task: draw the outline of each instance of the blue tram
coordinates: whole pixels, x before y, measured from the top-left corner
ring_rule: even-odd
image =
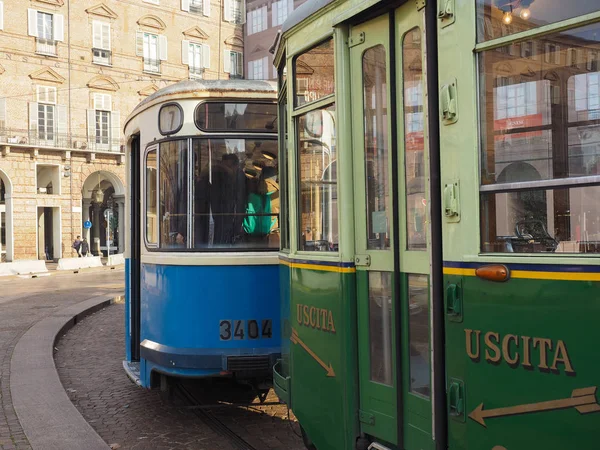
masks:
[[[261,385],[271,377],[271,369],[280,352],[279,283],[277,252],[279,248],[279,203],[276,86],[270,82],[237,80],[189,80],[161,89],[140,103],[126,120],[125,131],[128,141],[128,227],[126,265],[126,353],[125,370],[142,386],[150,388],[160,385],[169,378],[232,377]]]

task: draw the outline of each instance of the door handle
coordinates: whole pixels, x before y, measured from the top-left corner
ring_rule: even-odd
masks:
[[[449,416],[458,421],[465,422],[465,399],[464,384],[462,380],[454,379],[450,379],[449,382],[448,396]]]
[[[463,316],[463,308],[461,283],[459,282],[457,283],[451,283],[447,285],[446,290],[446,312],[449,320],[457,322],[462,322]]]

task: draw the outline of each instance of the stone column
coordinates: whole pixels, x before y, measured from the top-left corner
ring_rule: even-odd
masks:
[[[100,205],[95,203],[93,205],[92,235],[93,241],[89,243],[93,251],[91,252],[96,256],[103,256],[100,247],[100,225],[101,221],[100,210]]]
[[[91,204],[91,200],[87,199],[83,199],[82,202],[82,227],[84,222],[92,219],[90,215],[89,211]],[[91,242],[90,229],[83,229],[82,231],[84,236],[87,240],[91,248]]]
[[[119,241],[117,253],[123,253],[125,249],[125,202],[124,197],[116,197],[117,204],[118,216],[118,233]]]

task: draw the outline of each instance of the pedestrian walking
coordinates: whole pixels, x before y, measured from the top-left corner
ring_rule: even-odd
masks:
[[[82,257],[81,250],[81,245],[82,241],[80,240],[80,236],[77,236],[74,242],[73,243],[72,248],[75,249],[76,253],[77,253],[78,257]]]
[[[80,248],[82,256],[84,257],[88,256],[89,250],[89,243],[88,243],[86,238],[84,238],[82,239]]]

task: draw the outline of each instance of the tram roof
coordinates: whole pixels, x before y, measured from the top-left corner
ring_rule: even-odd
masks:
[[[290,13],[288,17],[284,22],[282,26],[282,33],[284,33],[300,23],[315,13],[320,9],[335,1],[336,0],[308,0],[296,9]]]

